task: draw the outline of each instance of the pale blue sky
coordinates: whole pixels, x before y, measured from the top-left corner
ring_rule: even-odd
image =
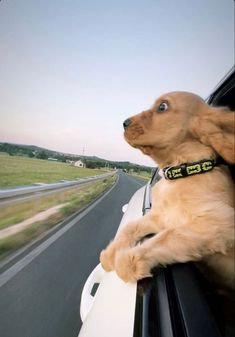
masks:
[[[116,1],[96,0],[1,0],[0,8],[0,141],[4,141],[36,145],[69,153],[81,154],[84,146],[86,155],[95,155],[112,160],[126,160],[140,164],[153,165],[153,161],[131,147],[123,139],[122,123],[124,119],[149,107],[158,96],[168,91],[179,90],[191,91],[205,98],[234,64],[234,0],[122,0]]]

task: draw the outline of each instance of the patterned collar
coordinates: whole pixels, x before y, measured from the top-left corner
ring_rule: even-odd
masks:
[[[215,159],[205,159],[200,161],[191,163],[186,163],[176,166],[169,166],[159,170],[159,175],[163,177],[168,180],[174,180],[176,179],[188,177],[193,175],[205,173],[210,171],[218,164]]]

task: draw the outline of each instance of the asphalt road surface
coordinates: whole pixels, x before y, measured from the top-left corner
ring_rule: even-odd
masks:
[[[85,282],[90,273],[99,262],[99,253],[115,235],[122,216],[121,207],[128,202],[135,191],[146,183],[122,173],[120,173],[118,182],[111,192],[100,201],[91,209],[86,211],[30,252],[20,260],[0,274],[0,337],[77,337],[81,324],[79,313],[81,292]]]

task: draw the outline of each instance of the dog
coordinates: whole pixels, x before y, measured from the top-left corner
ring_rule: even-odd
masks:
[[[230,164],[235,164],[234,137],[234,122],[235,112],[230,111],[226,108],[214,107],[209,106],[197,95],[185,92],[172,92],[159,97],[151,108],[126,120],[124,124],[124,138],[133,147],[139,149],[154,160],[159,167],[163,177],[152,189],[152,209],[141,218],[126,225],[116,236],[106,249],[101,252],[100,259],[103,268],[107,271],[115,270],[119,277],[126,282],[135,282],[140,279],[151,276],[151,269],[159,265],[164,266],[175,263],[192,261],[199,262],[213,281],[217,284],[230,289],[234,288],[234,184],[228,169],[225,165],[220,165],[219,158]],[[140,240],[149,234],[155,235],[140,244]]]

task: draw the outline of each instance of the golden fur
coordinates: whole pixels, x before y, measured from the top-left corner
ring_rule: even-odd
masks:
[[[101,254],[100,258],[103,268],[108,271],[115,270],[122,279],[127,282],[132,282],[151,275],[151,270],[154,266],[171,264],[176,262],[199,261],[217,284],[230,288],[234,288],[234,184],[226,166],[217,166],[210,172],[172,181],[161,179],[152,189],[152,210],[141,218],[128,224],[119,232],[114,240]],[[210,107],[199,97],[193,94],[184,92],[174,92],[162,96],[155,103],[152,108],[131,118],[131,124],[126,128],[124,136],[128,143],[154,159],[160,168],[192,162],[219,156],[230,163],[235,163],[234,142],[234,112],[221,108]],[[156,234],[141,244],[137,244],[143,237],[151,233]],[[162,102],[167,103],[167,111],[160,112],[159,107]]]

